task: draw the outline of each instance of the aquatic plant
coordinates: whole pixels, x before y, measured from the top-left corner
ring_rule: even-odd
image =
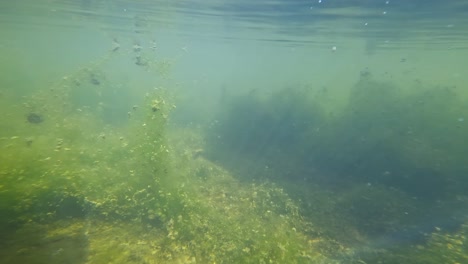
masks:
[[[467,156],[462,143],[466,129],[455,116],[464,116],[463,103],[454,94],[454,88],[438,86],[414,87],[399,87],[391,83],[376,81],[370,73],[365,75],[351,88],[347,103],[329,114],[331,108],[324,99],[322,92],[305,90],[301,86],[295,89],[287,88],[262,97],[253,95],[233,96],[216,117],[217,124],[207,129],[208,142],[207,156],[234,171],[246,181],[258,181],[267,178],[281,184],[298,202],[301,214],[314,223],[323,223],[321,230],[345,244],[361,248],[365,246],[357,246],[378,240],[383,242],[369,251],[376,252],[378,247],[386,249],[393,243],[401,245],[423,243],[427,238],[423,235],[439,225],[451,229],[464,223],[459,216],[466,204],[460,200],[468,183],[462,175],[466,174],[465,161]],[[326,199],[320,195],[312,195],[307,192],[321,188],[328,190],[327,208],[314,205]],[[323,219],[322,215],[331,215],[339,220],[328,221]]]
[[[72,99],[73,78],[62,79],[53,89],[41,90],[21,102],[3,98],[0,107],[11,110],[1,125],[6,129],[2,130],[0,175],[2,180],[0,209],[2,216],[0,233],[11,242],[0,253],[0,262],[39,263],[45,259],[50,263],[72,262],[107,263],[111,262],[140,263],[211,263],[215,262],[236,263],[302,263],[306,261],[321,261],[327,258],[320,251],[327,246],[326,240],[311,236],[314,227],[301,219],[298,207],[281,188],[269,183],[247,184],[241,182],[224,169],[204,158],[202,154],[192,155],[201,145],[200,136],[190,131],[177,139],[177,131],[169,142],[166,123],[172,107],[164,88],[152,90],[138,107],[133,108],[124,125],[115,126],[104,121],[95,107],[78,107]],[[29,123],[26,114],[35,111],[45,116],[42,123]],[[36,244],[44,245],[42,252],[36,249]],[[106,86],[106,81],[101,81],[94,86]]]

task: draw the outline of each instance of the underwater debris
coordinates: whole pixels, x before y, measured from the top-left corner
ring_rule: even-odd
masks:
[[[142,47],[139,42],[135,42],[133,46],[133,51],[136,52],[140,52],[142,49]]]
[[[370,70],[366,67],[364,70],[360,71],[360,78],[363,79],[368,79],[372,77],[371,74]]]
[[[95,85],[100,85],[100,82],[95,74],[91,73],[90,76],[90,82]]]
[[[27,116],[27,120],[29,123],[36,124],[42,123],[44,121],[41,115],[36,113],[29,113]]]
[[[112,48],[112,52],[115,52],[119,50],[120,48],[120,44],[115,37],[113,40]]]
[[[160,107],[162,103],[164,106],[165,102],[163,99],[162,101],[158,100],[153,100],[151,106],[151,110],[154,112],[156,112],[160,110]]]
[[[30,147],[31,146],[33,142],[33,138],[32,137],[28,137],[27,139],[26,137],[26,143],[27,147]]]
[[[63,148],[62,147],[64,140],[60,138],[59,137],[56,141],[56,145],[54,151],[59,151]]]
[[[151,41],[151,45],[150,49],[154,51],[157,49],[157,45],[155,40],[153,40]]]
[[[135,64],[139,66],[148,66],[148,61],[144,60],[146,59],[141,59],[143,58],[139,55],[138,55],[134,58],[136,59]]]

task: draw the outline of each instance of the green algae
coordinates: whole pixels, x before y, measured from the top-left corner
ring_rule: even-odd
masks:
[[[422,247],[430,241],[429,234],[440,228],[446,232],[463,236],[465,232],[457,229],[466,222],[466,170],[466,154],[462,143],[467,132],[461,117],[466,115],[465,102],[455,95],[455,88],[434,85],[399,87],[392,83],[376,81],[368,72],[351,88],[347,104],[338,106],[331,114],[333,100],[325,98],[322,90],[315,90],[309,87],[285,88],[266,96],[234,96],[227,101],[227,107],[216,116],[217,124],[206,130],[209,140],[206,155],[234,171],[246,182],[269,179],[283,186],[298,205],[300,214],[316,226],[316,231],[331,241],[335,238],[344,249],[328,252],[330,257],[351,263],[366,263],[384,262],[403,252],[408,259],[405,263],[416,263],[425,253],[414,255],[409,251],[402,250],[409,246]],[[452,253],[449,249],[446,253],[449,260]]]
[[[165,88],[154,89],[147,94],[139,106],[129,110],[132,115],[126,115],[118,127],[106,121],[95,106],[81,106],[79,100],[75,100],[73,90],[77,88],[77,80],[88,80],[91,69],[87,68],[63,79],[53,85],[18,101],[2,96],[0,107],[7,113],[2,121],[0,174],[2,180],[0,192],[2,219],[0,232],[7,239],[0,253],[2,263],[244,263],[300,263],[327,259],[317,248],[326,240],[312,234],[313,226],[302,220],[296,204],[283,189],[271,183],[247,184],[240,182],[227,171],[203,158],[200,135],[187,130],[181,139],[169,141],[167,130],[168,115],[173,107]],[[28,123],[27,116],[31,111],[44,117],[42,123]],[[94,86],[106,85],[104,80],[100,82]]]
[[[170,87],[153,89],[136,105],[127,102],[121,105],[109,98],[113,85],[100,66],[111,58],[107,57],[62,78],[50,86],[22,98],[1,94],[0,153],[0,232],[5,239],[0,250],[0,262],[5,263],[384,263],[466,263],[465,180],[466,150],[461,143],[467,131],[459,117],[465,115],[461,102],[449,87],[425,87],[408,94],[391,83],[382,83],[365,74],[352,89],[348,103],[337,111],[324,90],[316,91],[310,86],[284,89],[265,96],[247,95],[224,99],[227,106],[217,117],[218,122],[208,129],[169,127],[168,122],[173,105]],[[143,68],[166,76],[169,70],[169,62],[148,63]],[[32,113],[41,117],[41,122],[30,122],[27,117]]]

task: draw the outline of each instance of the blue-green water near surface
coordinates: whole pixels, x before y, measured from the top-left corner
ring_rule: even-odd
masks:
[[[464,1],[375,0],[253,1],[131,1],[85,0],[77,1],[3,1],[0,5],[0,194],[0,263],[468,263],[468,145],[468,75],[468,3]]]

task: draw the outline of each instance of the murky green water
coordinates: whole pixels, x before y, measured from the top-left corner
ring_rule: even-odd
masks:
[[[440,263],[468,263],[467,245],[468,221],[468,150],[465,143],[468,134],[467,51],[467,4],[462,1],[245,1],[53,1],[39,0],[0,3],[0,209],[0,263]]]

